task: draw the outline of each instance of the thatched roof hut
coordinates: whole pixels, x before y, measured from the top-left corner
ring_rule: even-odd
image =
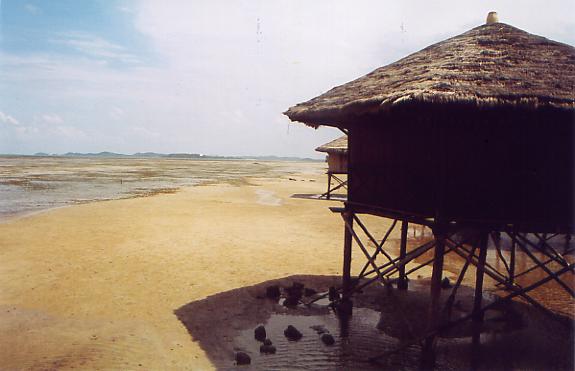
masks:
[[[575,49],[571,46],[540,37],[503,23],[493,23],[480,26],[462,34],[430,46],[389,65],[379,68],[363,77],[334,88],[315,98],[290,108],[285,114],[293,121],[298,121],[311,125],[344,126],[362,115],[384,114],[400,106],[408,106],[423,103],[446,104],[464,104],[479,107],[500,107],[537,108],[546,107],[573,110],[575,106]]]
[[[345,154],[347,153],[348,149],[347,134],[334,140],[324,144],[314,149],[319,152],[324,152],[330,154],[332,153]]]
[[[317,147],[315,151],[327,153],[328,171],[328,176],[330,176],[328,183],[328,196],[330,192],[329,186],[331,179],[331,174],[346,174],[348,167],[348,149],[347,134],[341,137]]]
[[[314,127],[325,125],[347,129],[349,143],[348,200],[346,207],[385,216],[431,219],[443,223],[459,222],[488,224],[494,229],[512,227],[523,231],[574,230],[575,184],[575,48],[531,34],[503,23],[490,23],[433,45],[310,100],[290,108],[285,114],[291,119]]]

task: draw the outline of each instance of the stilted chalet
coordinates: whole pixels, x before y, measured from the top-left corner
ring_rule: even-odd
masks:
[[[573,298],[575,292],[561,277],[566,273],[573,274],[575,266],[568,255],[573,252],[568,244],[561,253],[546,242],[551,235],[574,233],[575,129],[575,48],[499,22],[491,13],[487,23],[424,49],[289,109],[285,114],[292,120],[314,127],[323,125],[337,127],[348,133],[348,198],[345,207],[331,210],[341,213],[345,224],[343,282],[342,293],[346,299],[356,290],[374,281],[397,282],[399,287],[407,288],[407,276],[425,264],[406,272],[406,264],[428,251],[433,251],[429,323],[425,338],[424,356],[432,353],[435,334],[470,318],[480,327],[484,312],[500,302],[519,297],[545,310],[530,294],[532,290],[552,280]],[[469,315],[457,320],[441,321],[440,296],[444,254],[453,252],[462,257],[462,268],[446,306],[449,311],[469,265],[475,265],[475,303]],[[400,257],[396,258],[385,252],[387,233],[381,242],[375,239],[360,218],[364,213],[394,220],[389,232],[398,224],[402,225]],[[405,248],[408,222],[432,228],[434,239],[410,251]],[[496,281],[508,293],[492,304],[482,303],[484,274]],[[352,241],[367,258],[364,267],[352,280],[351,263]],[[526,287],[518,286],[514,278],[534,269],[546,272],[544,277]],[[487,260],[489,237],[494,241],[495,249],[489,251],[503,259],[503,266],[493,267]],[[510,257],[504,258],[498,242],[502,234],[512,242]],[[529,267],[515,265],[515,250],[528,255],[533,264]],[[371,252],[361,237],[365,234],[378,248]],[[479,342],[478,332],[472,339]]]
[[[329,200],[333,192],[341,188],[347,189],[347,179],[342,179],[341,175],[347,175],[348,162],[347,149],[347,136],[345,135],[341,137],[322,145],[316,149],[316,151],[327,153],[327,157],[328,169],[327,173],[328,177],[328,187],[326,192],[320,196],[320,199],[324,197]],[[332,180],[334,181],[333,186],[332,185]]]

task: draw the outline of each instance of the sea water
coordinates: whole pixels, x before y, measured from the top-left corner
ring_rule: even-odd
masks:
[[[324,164],[317,162],[272,162],[253,160],[209,160],[158,158],[139,158],[125,157],[115,158],[83,157],[77,158],[65,157],[5,156],[0,156],[0,221],[15,216],[25,215],[47,209],[95,201],[147,196],[159,193],[174,192],[181,187],[213,182],[241,183],[245,177],[255,177],[268,178],[305,172],[322,173]]]

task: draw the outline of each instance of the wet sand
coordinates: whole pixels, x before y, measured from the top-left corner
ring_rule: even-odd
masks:
[[[58,209],[0,224],[0,275],[3,279],[0,296],[0,368],[7,369],[188,369],[201,370],[215,368],[211,360],[173,313],[182,306],[218,293],[295,274],[341,275],[341,237],[343,233],[340,217],[331,213],[327,206],[338,205],[337,201],[322,201],[290,198],[293,193],[320,193],[326,188],[326,180],[319,163],[318,170],[301,174],[282,177],[274,180],[250,179],[240,185],[216,184],[187,188],[173,194],[161,194],[150,197],[97,202]],[[234,299],[223,305],[234,307]],[[213,318],[204,316],[207,326]],[[355,259],[356,269],[361,262]]]
[[[269,284],[287,288],[297,282],[320,292],[339,282],[339,276],[303,276],[299,275],[223,292],[198,301],[191,302],[176,310],[176,314],[191,335],[196,339],[217,368],[223,370],[399,370],[420,370],[421,347],[415,344],[397,352],[393,352],[411,339],[416,339],[427,326],[429,279],[413,281],[408,292],[375,285],[367,286],[361,294],[354,295],[354,308],[352,317],[341,318],[329,307],[326,299],[309,307],[302,305],[287,308],[282,305],[283,299],[277,301],[266,298],[264,294]],[[573,328],[564,321],[551,321],[534,308],[519,302],[514,302],[487,312],[481,331],[481,345],[473,347],[471,339],[473,328],[470,322],[439,335],[436,351],[436,370],[528,370],[573,370]],[[469,312],[473,302],[473,289],[468,286],[461,286],[458,297],[460,304],[453,309],[452,320]],[[276,354],[260,354],[259,348],[261,343],[254,339],[254,328],[260,324],[265,326],[266,335],[277,349]],[[250,366],[234,366],[233,360],[235,351],[242,351],[251,355]],[[298,341],[288,341],[283,332],[289,324],[295,326],[304,336]],[[330,332],[335,341],[333,345],[326,345],[320,339],[320,332]],[[369,362],[369,357],[389,352],[376,363]],[[442,290],[442,301],[446,299],[451,290]],[[486,296],[485,301],[494,300]]]
[[[319,194],[327,187],[322,164],[305,164],[299,174],[282,175],[273,179],[251,178],[229,184],[219,183],[187,188],[172,194],[159,194],[149,197],[97,202],[58,209],[0,224],[0,274],[2,281],[0,296],[0,369],[189,369],[194,370],[225,369],[233,364],[233,349],[254,346],[245,339],[258,323],[270,323],[278,328],[285,325],[286,317],[277,317],[278,307],[256,298],[271,280],[288,280],[298,273],[307,284],[322,291],[340,279],[343,231],[341,217],[329,211],[328,206],[339,206],[340,202],[290,197],[294,194]],[[361,217],[377,238],[382,238],[390,222],[379,218]],[[407,350],[407,364],[399,357],[389,365],[391,369],[411,367],[417,359],[418,351]],[[358,332],[360,342],[350,347],[362,347],[366,332],[376,334],[375,323],[362,323]],[[321,348],[310,348],[310,353],[319,363],[333,358]],[[518,339],[550,333],[543,320],[539,329],[521,335]],[[335,327],[333,315],[322,310],[315,318]],[[365,260],[354,249],[353,270],[359,272]],[[416,272],[423,282],[430,276],[430,268]],[[453,279],[458,271],[448,264],[445,275]],[[571,340],[568,336],[560,345],[561,356]],[[380,333],[382,345],[396,344]],[[543,336],[546,345],[553,349],[554,343]],[[443,347],[452,353],[461,351],[456,347]],[[501,366],[525,366],[511,361]],[[517,342],[535,349],[539,344]],[[398,306],[427,308],[427,304]],[[504,343],[516,340],[499,336]],[[408,300],[421,300],[421,295],[412,296]],[[399,227],[391,237],[398,238]],[[458,363],[445,365],[457,369]],[[377,309],[364,303],[363,308]],[[366,314],[366,321],[376,318]],[[424,314],[408,313],[423,318]],[[261,363],[263,370],[270,364]],[[289,358],[296,353],[283,354]]]

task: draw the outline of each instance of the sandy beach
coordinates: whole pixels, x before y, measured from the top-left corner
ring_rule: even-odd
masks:
[[[183,188],[174,193],[161,193],[146,197],[94,202],[54,209],[0,223],[0,275],[3,279],[0,294],[0,370],[92,369],[111,370],[205,370],[234,368],[234,350],[247,350],[259,357],[258,349],[254,349],[253,328],[260,323],[269,323],[281,352],[273,361],[281,369],[299,358],[297,347],[322,369],[340,361],[355,362],[330,349],[317,348],[317,338],[308,325],[313,320],[337,330],[337,322],[325,307],[306,313],[307,309],[289,310],[261,297],[268,285],[275,284],[286,287],[297,281],[321,292],[341,281],[343,225],[340,215],[330,212],[329,206],[340,206],[341,202],[291,197],[295,194],[320,194],[327,188],[323,163],[292,165],[300,171],[274,175],[273,168],[266,178],[243,178],[230,181],[212,181],[204,185]],[[425,267],[417,272],[408,294],[375,291],[356,296],[360,308],[352,326],[360,332],[352,338],[347,351],[363,360],[381,350],[396,347],[396,335],[410,333],[413,326],[399,327],[407,315],[413,323],[425,322],[431,267]],[[521,357],[511,358],[507,366],[520,368],[529,364],[547,365],[571,353],[572,343],[569,328],[529,315],[528,325],[518,332],[486,338],[488,357],[498,366],[497,350],[503,344],[519,344],[517,349],[532,349],[531,354],[546,354],[518,363]],[[439,353],[448,368],[468,367],[468,347],[454,339]],[[296,347],[286,343],[281,334],[287,323],[300,320],[307,339]],[[391,223],[389,219],[361,216],[375,238],[381,238]],[[416,351],[410,357],[391,360],[391,370],[398,365],[418,364]],[[366,261],[355,248],[351,272],[358,272]],[[391,338],[376,329],[380,311],[386,313],[385,331],[389,331]],[[445,276],[453,280],[459,268],[454,262],[446,265]],[[462,295],[463,307],[471,307],[472,291],[466,288],[467,293]],[[256,358],[252,369],[259,370],[271,365],[257,366],[263,359]],[[464,282],[472,286],[473,270]],[[568,363],[556,365],[558,369],[569,369]],[[399,232],[397,227],[390,237],[397,240]],[[507,351],[513,354],[515,347],[505,345]],[[451,350],[461,356],[453,361]],[[354,364],[361,369],[367,364]]]
[[[293,193],[319,193],[325,189],[325,175],[317,173],[274,179],[249,179],[239,185],[217,184],[186,188],[174,194],[161,194],[150,197],[98,202],[58,209],[0,224],[0,274],[3,280],[0,295],[0,366],[4,369],[195,369],[212,369],[213,365],[173,312],[186,304],[222,292],[296,274],[337,275],[341,273],[341,238],[343,231],[340,216],[327,209],[338,202],[290,198]]]

